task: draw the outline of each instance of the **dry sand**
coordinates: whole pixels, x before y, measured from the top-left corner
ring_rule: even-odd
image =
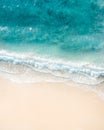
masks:
[[[8,80],[0,78],[0,130],[104,130],[104,101],[99,98],[95,93],[91,92],[87,92],[80,88],[75,84],[70,83],[69,87],[63,83],[44,83],[24,84],[20,84],[14,83]]]

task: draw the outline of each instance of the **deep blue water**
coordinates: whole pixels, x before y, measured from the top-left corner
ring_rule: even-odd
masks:
[[[79,73],[79,68],[77,64],[85,64],[96,66],[96,69],[93,70],[91,66],[90,68],[91,74],[89,74],[85,71],[80,73],[86,74],[86,72],[88,76],[99,75],[93,77],[104,77],[104,57],[103,59],[104,51],[104,1],[102,0],[45,0],[0,0],[0,57],[0,61],[2,62],[7,60],[7,62],[11,62],[10,57],[14,58],[13,64],[16,58],[14,54],[18,54],[17,59],[22,62],[24,61],[20,60],[22,53],[26,56],[33,55],[30,57],[34,59],[32,64],[35,64],[34,58],[38,57],[48,59],[46,58],[53,60],[52,65],[54,64],[56,66],[53,62],[60,60],[65,63],[60,63],[62,67],[68,62],[76,64],[76,68],[72,65],[68,64],[68,73],[71,71],[73,73],[70,68],[76,69],[75,73]],[[62,68],[58,70],[64,71]],[[100,70],[98,69],[100,66]],[[92,75],[92,71],[94,71],[93,73]],[[29,61],[28,57],[27,58]]]

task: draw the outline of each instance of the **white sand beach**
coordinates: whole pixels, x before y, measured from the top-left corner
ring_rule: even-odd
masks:
[[[6,79],[0,78],[0,130],[104,130],[104,101],[97,95],[94,92],[86,91],[79,87],[74,83],[70,83],[70,85],[69,86],[64,83],[42,83],[44,82],[29,84],[20,84],[14,83]]]

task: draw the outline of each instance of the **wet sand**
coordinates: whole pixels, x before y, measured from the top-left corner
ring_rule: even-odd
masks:
[[[80,86],[74,83],[69,83],[71,84],[67,85],[64,83],[44,83],[42,82],[38,83],[26,84],[22,84],[14,83],[6,79],[4,79],[0,78],[0,130],[104,130],[104,102],[98,95],[93,92],[88,91],[84,91],[84,89],[79,87]]]

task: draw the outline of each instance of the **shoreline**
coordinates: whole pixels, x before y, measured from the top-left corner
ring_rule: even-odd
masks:
[[[1,51],[0,54],[0,73],[2,73],[4,72],[6,76],[6,73],[11,75],[12,74],[16,75],[15,76],[20,74],[20,76],[26,72],[26,74],[25,75],[29,75],[27,78],[30,76],[31,76],[30,81],[31,83],[31,79],[35,76],[33,75],[37,76],[37,73],[40,73],[40,75],[45,75],[43,74],[50,75],[50,77],[56,78],[56,80],[60,79],[65,80],[67,81],[68,79],[73,81],[85,84],[91,85],[95,85],[100,84],[104,82],[104,67],[93,63],[81,61],[76,62],[72,61],[65,62],[64,60],[58,59],[45,58],[44,56],[44,58],[32,55],[24,55],[20,53],[21,54],[12,53],[14,52],[10,53],[5,51]],[[24,78],[25,80],[26,76]]]
[[[21,84],[15,83],[8,80],[0,77],[0,129],[3,130],[14,130],[18,129],[23,130],[55,130],[87,130],[104,130],[104,102],[98,95],[93,92],[84,90],[83,85],[77,84],[75,83],[71,83],[67,85],[64,83],[47,83],[39,82],[41,83]]]

